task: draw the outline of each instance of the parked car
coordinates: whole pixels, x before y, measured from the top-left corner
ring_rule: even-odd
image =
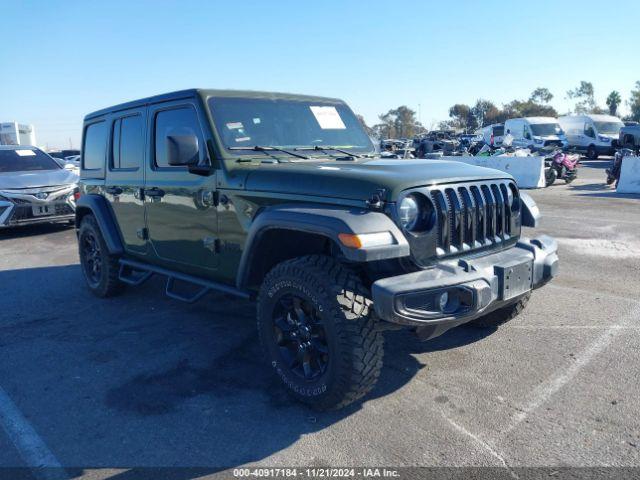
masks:
[[[125,285],[140,285],[156,273],[167,277],[166,294],[176,299],[193,303],[212,289],[257,302],[257,327],[267,359],[284,386],[295,398],[321,409],[342,407],[370,392],[382,369],[384,328],[408,327],[426,340],[464,323],[493,328],[515,317],[525,307],[531,291],[555,276],[558,264],[556,241],[543,235],[531,240],[521,236],[521,225],[535,227],[539,213],[531,198],[506,173],[453,161],[383,159],[374,154],[374,147],[352,110],[339,99],[286,94],[209,90],[188,90],[148,98],[100,110],[84,117],[81,191],[75,215],[82,271],[89,290],[101,298],[118,294]]]
[[[482,140],[488,145],[495,146],[499,146],[502,144],[504,135],[504,124],[499,123],[497,124],[493,124],[482,128],[476,131],[476,134],[482,136]]]
[[[566,148],[568,143],[563,131],[557,119],[552,117],[526,117],[507,120],[504,125],[505,135],[511,135],[513,138],[512,146],[517,147],[528,148],[534,152],[544,147],[557,146],[561,148]]]
[[[79,151],[81,150],[73,149],[66,149],[64,150],[56,150],[48,151],[47,154],[54,158],[65,159],[66,157],[73,156],[79,156],[81,152]]]
[[[640,149],[640,125],[636,123],[635,125],[625,126],[621,128],[619,133],[618,144],[621,148],[625,148],[637,151]]]
[[[0,228],[28,224],[48,222],[73,222],[78,191],[78,175],[62,167],[52,158],[36,147],[22,146],[0,146]]]
[[[600,155],[613,155],[615,152],[616,143],[619,137],[620,131],[624,125],[622,121],[617,117],[609,115],[601,115],[591,114],[589,115],[573,115],[560,117],[558,120],[566,135],[570,147],[578,151],[585,152],[588,159],[595,159]]]

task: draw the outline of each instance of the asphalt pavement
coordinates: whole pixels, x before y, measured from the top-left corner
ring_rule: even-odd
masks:
[[[198,477],[246,464],[266,466],[492,466],[511,474],[524,466],[640,466],[640,221],[640,196],[620,195],[604,185],[604,162],[585,161],[575,182],[529,192],[538,203],[543,215],[540,229],[525,231],[525,235],[550,234],[560,241],[560,275],[553,283],[535,292],[525,314],[493,332],[462,326],[423,344],[407,332],[386,332],[385,366],[378,387],[360,403],[338,412],[318,413],[296,403],[285,394],[261,357],[255,326],[255,312],[253,304],[215,293],[190,306],[164,297],[161,278],[127,290],[122,296],[104,301],[93,297],[86,288],[80,272],[74,230],[63,226],[40,226],[0,232],[0,408],[4,430],[0,428],[0,467],[63,466],[65,477],[127,478],[127,469],[135,467],[198,467]],[[105,467],[125,469],[99,473],[90,469]],[[31,473],[37,477],[52,474],[36,468]],[[192,478],[195,474],[186,472],[178,478]]]

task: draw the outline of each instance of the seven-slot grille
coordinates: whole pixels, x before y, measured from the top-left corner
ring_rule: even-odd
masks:
[[[430,190],[430,195],[435,208],[437,236],[436,245],[439,256],[475,249],[507,240],[515,233],[514,217],[518,213],[513,211],[511,199],[517,196],[517,190],[512,182],[506,181],[496,181],[494,182],[437,187]]]

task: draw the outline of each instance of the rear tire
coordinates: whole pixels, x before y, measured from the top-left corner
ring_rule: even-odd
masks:
[[[123,290],[124,285],[119,279],[119,257],[109,254],[108,250],[100,229],[93,215],[86,215],[82,220],[78,235],[79,252],[81,267],[88,287],[93,294],[102,298],[116,295]]]
[[[494,311],[469,323],[469,325],[480,328],[495,328],[515,318],[523,311],[530,299],[530,292],[513,304]]]
[[[596,149],[594,145],[590,145],[587,150],[587,154],[586,152],[587,158],[588,158],[592,160],[596,160],[598,158],[598,154]]]
[[[282,262],[272,269],[266,277],[259,292],[257,314],[258,331],[265,354],[286,388],[296,399],[320,410],[341,408],[364,396],[374,387],[382,368],[383,350],[383,337],[370,313],[371,303],[368,292],[357,275],[330,257],[317,255],[310,255]]]

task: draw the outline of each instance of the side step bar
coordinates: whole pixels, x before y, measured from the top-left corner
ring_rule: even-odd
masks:
[[[248,300],[251,296],[249,291],[243,290],[221,283],[186,274],[161,267],[147,264],[127,259],[121,259],[119,277],[121,281],[128,284],[137,286],[147,281],[154,273],[168,277],[165,292],[169,297],[190,303],[195,302],[211,290],[213,290],[237,296]],[[175,287],[176,280],[194,285],[200,288],[195,294],[188,296],[176,292]]]

